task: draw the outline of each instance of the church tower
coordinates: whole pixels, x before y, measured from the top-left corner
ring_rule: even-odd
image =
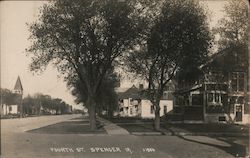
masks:
[[[23,89],[21,81],[19,75],[18,77],[14,87],[14,93],[22,95],[23,93]]]
[[[18,109],[18,110],[20,114],[21,119],[23,116],[23,107],[22,102],[23,92],[23,88],[19,75],[18,77],[14,87],[14,93],[17,94],[16,99],[17,99]]]

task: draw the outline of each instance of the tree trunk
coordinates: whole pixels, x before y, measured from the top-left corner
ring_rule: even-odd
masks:
[[[155,130],[160,130],[160,106],[158,101],[157,104],[156,102],[154,106],[155,108],[155,115],[154,126]]]
[[[93,131],[97,130],[96,129],[96,115],[95,102],[93,97],[88,97],[87,103],[88,105],[88,110],[90,122],[90,129]]]

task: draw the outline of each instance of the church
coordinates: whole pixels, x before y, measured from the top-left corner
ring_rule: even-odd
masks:
[[[8,105],[6,104],[1,104],[1,116],[4,115],[17,115],[22,113],[22,100],[23,92],[23,88],[20,77],[18,75],[18,77],[13,90],[12,91],[13,95],[12,98],[14,103],[15,101],[15,104]]]

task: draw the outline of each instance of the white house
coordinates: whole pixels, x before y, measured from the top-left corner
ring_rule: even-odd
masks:
[[[18,114],[18,105],[8,105],[4,104],[2,105],[1,106],[1,115],[16,114]]]
[[[155,116],[154,111],[154,107],[151,102],[151,101],[144,99],[142,100],[141,101],[141,115],[139,115],[143,118],[154,118]],[[173,101],[171,100],[160,100],[160,117],[166,115],[173,110]]]
[[[133,117],[150,118],[150,119],[155,117],[154,112],[154,107],[150,101],[141,93],[142,87],[140,88],[138,88],[133,85],[133,86],[126,91],[122,93],[119,94],[119,113],[121,117]],[[169,98],[163,97],[160,101],[160,116],[162,116],[166,115],[173,110],[173,100]],[[164,95],[168,96],[165,91]]]

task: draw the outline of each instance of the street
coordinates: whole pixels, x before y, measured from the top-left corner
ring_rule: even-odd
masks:
[[[182,157],[189,158],[212,158],[217,157],[224,158],[237,157],[237,150],[242,150],[242,145],[240,144],[248,138],[239,138],[238,144],[234,142],[233,144],[225,138],[214,138],[202,136],[167,136],[161,135],[139,136],[128,134],[115,134],[113,135],[108,132],[101,132],[92,134],[88,133],[83,134],[78,132],[74,133],[70,132],[60,132],[60,130],[68,129],[65,127],[76,122],[83,116],[80,115],[60,115],[56,116],[43,116],[30,118],[1,120],[1,132],[2,158],[45,158],[60,157],[71,158],[96,158],[103,157],[116,158],[120,157],[125,158],[184,158]],[[63,126],[57,127],[57,132],[52,133],[45,130],[34,130],[43,127],[54,127],[54,125],[63,122],[68,122],[69,124],[63,124]]]

